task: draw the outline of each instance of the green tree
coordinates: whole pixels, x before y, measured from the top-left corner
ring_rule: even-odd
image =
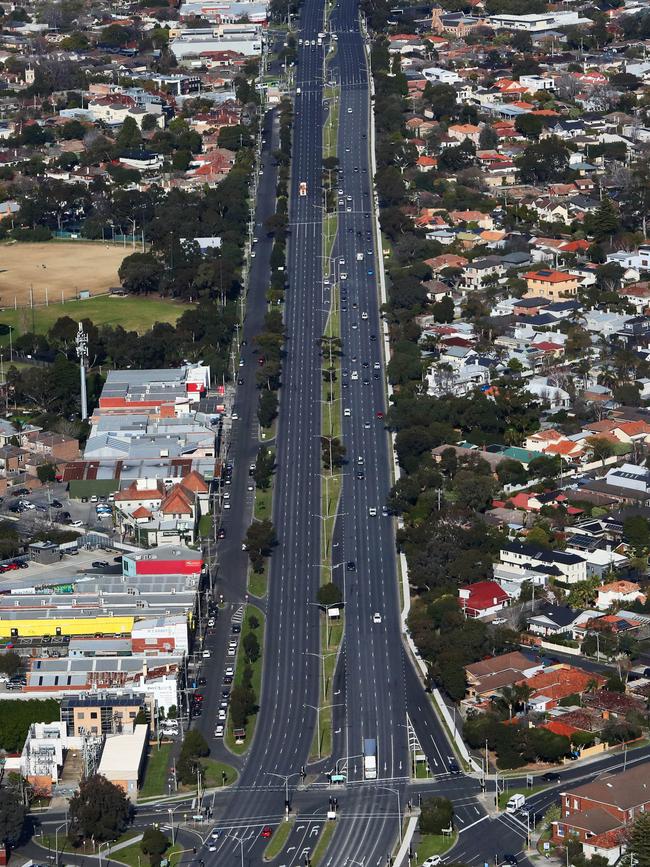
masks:
[[[205,738],[199,731],[192,729],[186,733],[181,750],[181,751],[192,757],[207,757],[210,751],[208,744]]]
[[[267,519],[260,521],[254,521],[249,527],[246,535],[245,542],[251,564],[255,572],[262,572],[264,567],[264,559],[272,553],[273,548],[277,543],[277,539],[272,522]]]
[[[446,295],[439,301],[434,303],[432,307],[432,311],[435,321],[439,323],[451,323],[454,318],[454,304],[453,300],[450,296]]]
[[[617,233],[620,227],[620,214],[609,197],[604,197],[597,211],[584,221],[586,230],[592,233],[597,241]]]
[[[135,294],[145,294],[158,291],[163,272],[163,268],[161,264],[151,252],[144,253],[134,253],[126,257],[119,267],[118,274],[123,287],[129,292]]]
[[[260,645],[257,636],[252,632],[248,632],[245,636],[243,642],[243,646],[245,653],[247,662],[253,664],[260,656]]]
[[[640,515],[636,515],[625,518],[623,526],[623,535],[628,544],[632,546],[636,557],[647,556],[647,552],[650,545],[650,526],[647,519]]]
[[[592,436],[585,439],[592,457],[596,460],[600,460],[604,466],[604,464],[606,459],[615,454],[615,448],[613,443],[608,438],[601,436]]]
[[[519,133],[527,138],[538,140],[544,127],[544,123],[541,117],[533,114],[529,113],[517,116],[515,120],[515,128]]]
[[[440,119],[444,117],[448,118],[453,116],[457,109],[457,94],[455,88],[448,84],[435,84],[427,83],[423,93],[423,99],[429,106],[435,118]]]
[[[127,116],[124,121],[116,140],[117,147],[123,150],[136,150],[140,148],[142,143],[142,138],[140,130],[137,123],[133,117]]]
[[[27,812],[21,798],[18,789],[10,788],[5,786],[0,791],[0,842],[9,847],[13,847],[20,842],[24,832]]]
[[[4,653],[0,654],[0,672],[8,675],[11,677],[18,673],[22,667],[21,657],[15,651],[7,651]]]
[[[56,467],[52,464],[49,463],[37,466],[37,476],[40,482],[43,484],[54,482],[56,477]]]
[[[420,817],[419,822],[419,829],[422,834],[440,835],[443,831],[451,826],[453,817],[453,804],[449,799],[442,797],[430,797],[422,800]]]
[[[170,840],[158,827],[150,826],[144,830],[140,845],[141,850],[144,854],[149,856],[149,862],[152,867],[158,867],[162,859],[162,856],[170,845]]]
[[[555,136],[551,136],[528,146],[517,160],[520,170],[521,180],[526,183],[544,183],[564,180],[569,166],[569,151],[565,144]]]
[[[485,124],[482,128],[479,137],[479,149],[486,150],[494,149],[498,144],[499,139],[497,134],[493,127],[489,124]]]
[[[72,798],[69,807],[69,832],[71,839],[81,842],[92,837],[96,841],[114,840],[124,832],[132,818],[133,806],[122,789],[98,773],[81,780],[78,790]]]
[[[271,426],[278,413],[278,399],[277,392],[265,389],[260,392],[260,396],[258,410],[258,419],[261,426],[267,428]]]
[[[332,582],[328,582],[320,587],[317,594],[317,600],[319,604],[324,606],[337,605],[342,602],[342,593],[339,587]]]
[[[631,834],[629,845],[630,851],[634,854],[636,867],[650,867],[650,813],[645,812],[639,814],[633,824]]]

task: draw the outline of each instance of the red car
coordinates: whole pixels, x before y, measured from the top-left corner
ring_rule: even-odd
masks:
[[[379,419],[383,419],[384,417],[384,412],[382,411],[377,411],[376,414],[376,418]]]
[[[272,828],[269,826],[264,826],[261,833],[262,838],[263,838],[267,839],[271,837],[273,832]]]

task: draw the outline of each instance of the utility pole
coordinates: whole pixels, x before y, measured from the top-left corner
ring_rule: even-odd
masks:
[[[75,339],[77,356],[80,363],[80,379],[81,401],[81,416],[82,420],[87,420],[88,414],[86,384],[86,360],[88,356],[88,335],[84,332],[82,323],[78,322],[78,331]]]

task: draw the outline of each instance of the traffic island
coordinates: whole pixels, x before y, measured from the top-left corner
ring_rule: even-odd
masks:
[[[256,606],[249,604],[245,609],[230,700],[226,730],[224,741],[227,748],[236,754],[241,755],[247,750],[253,739],[261,690],[264,641],[265,619],[263,612]],[[242,733],[236,737],[235,732]]]
[[[291,816],[289,821],[282,821],[275,831],[264,852],[263,859],[266,863],[273,860],[283,851],[292,831],[296,821],[295,816]]]

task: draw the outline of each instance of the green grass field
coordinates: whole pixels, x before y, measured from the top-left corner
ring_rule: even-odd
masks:
[[[139,793],[139,798],[145,798],[167,794],[167,772],[172,743],[165,743],[158,749],[154,746],[150,747],[149,753],[147,759],[144,781]]]
[[[86,317],[96,325],[121,325],[127,329],[143,333],[157,322],[175,323],[185,310],[190,309],[192,305],[178,303],[160,298],[127,296],[119,297],[105,295],[81,300],[71,300],[64,303],[51,304],[47,307],[23,308],[6,308],[0,311],[0,324],[11,325],[14,330],[14,338],[35,328],[36,333],[46,333],[59,317],[68,316],[76,321]],[[9,343],[9,334],[0,337],[0,344],[5,345]]]
[[[149,856],[142,852],[140,841],[132,845],[116,851],[110,858],[111,861],[124,863],[132,867],[148,867],[149,863]],[[163,857],[167,859],[172,867],[180,862],[182,858],[183,846],[176,842],[173,846],[168,847]],[[170,833],[168,833],[168,840],[170,837]]]
[[[458,837],[457,831],[450,835],[422,835],[418,843],[413,847],[417,852],[417,864],[420,865],[428,858],[434,855],[441,855],[452,847],[455,843]]]

